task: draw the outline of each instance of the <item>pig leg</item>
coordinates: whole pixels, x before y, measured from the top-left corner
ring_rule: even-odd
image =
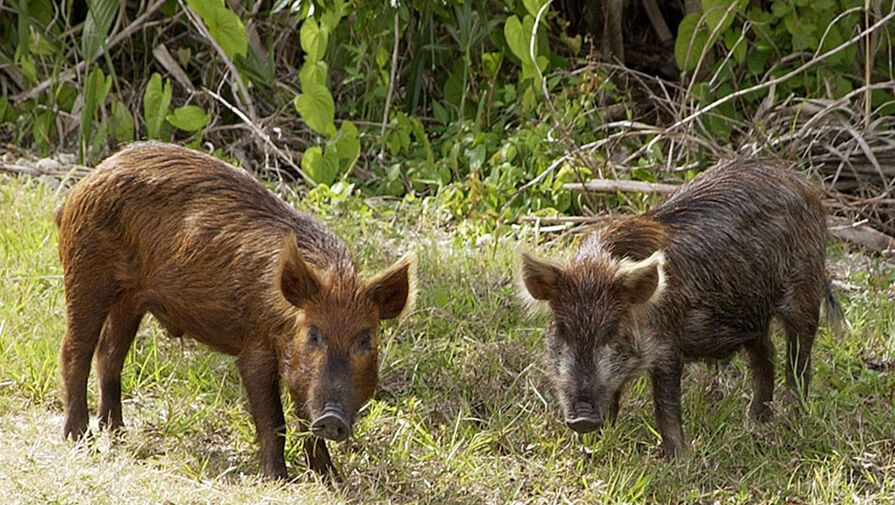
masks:
[[[236,360],[248,398],[250,410],[256,429],[256,435],[260,445],[262,470],[265,476],[284,480],[287,475],[284,456],[285,438],[285,422],[280,395],[277,354],[272,350],[255,348],[243,351]]]
[[[91,362],[104,321],[108,313],[113,291],[104,286],[86,285],[73,282],[67,276],[65,293],[66,299],[67,329],[63,339],[60,361],[64,393],[64,409],[65,417],[64,434],[66,438],[78,439],[84,435],[88,425],[87,396],[87,380],[89,375]]]
[[[614,424],[617,419],[620,407],[620,402],[621,390],[618,390],[613,394],[608,413],[608,421]]]
[[[811,310],[806,310],[802,317],[784,318],[784,327],[787,338],[787,361],[786,372],[788,385],[803,396],[807,396],[810,377],[810,355],[818,325],[819,303]]]
[[[317,473],[322,475],[329,474],[337,475],[324,439],[310,434],[306,439],[304,443],[304,450],[306,455],[309,468]]]
[[[823,289],[822,283],[806,281],[795,284],[790,290],[791,294],[778,312],[783,323],[787,339],[787,359],[786,368],[787,382],[790,388],[806,397],[810,379],[810,355],[818,326]]]
[[[747,347],[750,359],[750,365],[753,377],[753,399],[750,408],[750,416],[757,421],[766,421],[773,415],[769,405],[773,401],[774,383],[774,349],[769,332],[764,332]]]
[[[652,370],[652,382],[655,410],[655,414],[662,439],[663,451],[666,459],[671,459],[684,451],[684,436],[682,428],[681,405],[681,389],[682,363],[679,358],[672,358],[671,362],[662,365]]]
[[[121,401],[121,374],[124,361],[134,339],[143,315],[137,311],[129,299],[123,299],[112,306],[101,333],[96,354],[97,372],[100,389],[100,400],[98,412],[100,429],[108,428],[112,431],[116,431],[123,427]]]

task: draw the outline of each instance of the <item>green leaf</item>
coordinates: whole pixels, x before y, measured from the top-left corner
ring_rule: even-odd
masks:
[[[111,75],[107,78],[99,67],[95,67],[88,75],[84,87],[83,95],[84,101],[81,109],[79,131],[79,137],[82,148],[86,147],[90,142],[93,122],[96,116],[96,113],[103,103],[112,85],[112,80]],[[81,150],[82,162],[83,156],[87,153]]]
[[[501,64],[503,57],[503,53],[499,52],[486,52],[482,54],[482,60],[485,76],[489,78],[493,78],[496,76]]]
[[[311,130],[328,138],[335,134],[334,117],[334,104],[333,99],[329,91],[326,87],[317,85],[303,90],[296,98],[294,104],[297,111],[301,117]]]
[[[536,17],[538,12],[543,5],[544,1],[542,0],[523,0],[523,3],[527,11],[532,17]]]
[[[504,35],[508,46],[513,54],[519,59],[524,61],[528,59],[527,40],[523,32],[522,24],[518,17],[514,15],[507,18],[504,28]]]
[[[358,158],[360,153],[360,144],[358,138],[358,131],[355,125],[349,121],[343,121],[340,129],[326,149],[334,151],[339,161],[339,168],[341,173],[344,173],[351,169]]]
[[[173,114],[167,115],[166,119],[172,125],[181,130],[189,132],[194,132],[200,130],[206,126],[209,121],[209,117],[204,110],[197,106],[193,105],[186,105],[173,110]]]
[[[146,125],[148,137],[154,139],[159,138],[163,123],[167,115],[172,95],[172,88],[170,82],[162,82],[161,76],[157,73],[153,73],[144,93],[143,101],[144,119]]]
[[[134,140],[135,136],[135,123],[133,117],[125,104],[115,99],[111,104],[111,125],[113,137],[119,142],[129,142]]]
[[[75,102],[80,94],[79,89],[70,83],[61,83],[57,90],[55,99],[58,108],[66,112],[72,112]]]
[[[221,47],[229,58],[233,59],[237,54],[245,57],[247,53],[247,35],[243,24],[239,17],[225,6],[222,0],[187,0],[187,5],[199,15],[212,37]]]
[[[328,152],[324,155],[321,146],[314,146],[306,150],[301,161],[301,168],[309,177],[317,183],[329,185],[333,182],[338,174],[338,158],[333,154]]]
[[[724,33],[724,43],[728,50],[731,50],[734,59],[737,64],[741,64],[745,60],[747,51],[747,45],[745,37],[741,39],[738,33],[733,30],[729,30]]]
[[[315,61],[322,60],[325,53],[328,41],[328,32],[325,28],[321,28],[313,18],[308,18],[302,25],[300,31],[300,43],[302,48],[306,54],[306,61]]]
[[[326,86],[326,81],[329,73],[329,69],[327,63],[323,61],[316,61],[308,60],[303,64],[299,74],[300,83],[302,90],[316,86]]]
[[[711,33],[718,29],[718,33],[721,34],[729,28],[735,18],[735,13],[743,11],[744,5],[742,0],[738,0],[728,15],[728,9],[731,9],[731,0],[701,0],[702,11],[705,13],[705,18],[708,32]]]
[[[87,6],[88,8],[82,31],[81,42],[82,58],[88,62],[92,60],[104,43],[119,6],[118,0],[87,0]]]
[[[678,27],[678,32],[675,43],[675,59],[678,66],[682,71],[692,71],[696,66],[704,49],[707,45],[709,36],[704,25],[700,23],[701,14],[696,13],[691,13],[684,17]]]
[[[514,55],[520,60],[523,72],[521,78],[525,79],[538,76],[537,68],[531,58],[530,50],[530,40],[534,26],[534,19],[530,16],[526,16],[521,22],[517,16],[510,16],[507,20],[504,27],[504,34],[507,44]],[[538,58],[536,45],[535,50],[535,56],[538,60],[538,64],[546,68],[546,59]]]

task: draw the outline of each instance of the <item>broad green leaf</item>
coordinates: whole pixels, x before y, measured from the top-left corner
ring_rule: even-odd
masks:
[[[522,69],[522,79],[537,77],[538,73],[530,53],[530,43],[532,34],[534,27],[534,20],[531,16],[527,16],[521,21],[515,16],[510,16],[507,20],[504,27],[504,34],[507,44],[514,55],[521,61]],[[535,56],[540,67],[545,70],[548,62],[550,61],[537,55],[537,43],[535,46]]]
[[[119,142],[129,142],[134,140],[135,136],[135,123],[133,117],[125,104],[115,99],[111,104],[111,125],[113,137]]]
[[[321,28],[313,18],[308,18],[302,25],[300,31],[300,43],[302,48],[306,54],[306,61],[313,61],[322,60],[325,53],[328,41],[328,33],[326,28]]]
[[[96,112],[103,103],[111,87],[112,81],[111,75],[107,78],[99,67],[95,67],[88,75],[84,87],[83,95],[84,101],[81,109],[79,131],[79,137],[82,148],[89,144],[92,131],[92,127]],[[81,153],[83,162],[83,157],[86,153],[82,149]]]
[[[327,63],[319,60],[315,61],[309,60],[303,64],[299,74],[300,83],[302,89],[311,88],[315,86],[325,86],[329,71]]]
[[[736,12],[741,12],[745,6],[742,0],[737,0],[731,9],[732,2],[729,0],[701,0],[702,13],[705,13],[705,19],[708,31],[710,33],[714,32],[719,25],[718,32],[720,34],[727,30],[731,25],[736,16]]]
[[[521,22],[518,17],[514,15],[507,18],[504,28],[504,35],[508,46],[513,54],[523,62],[529,59],[528,50],[528,39],[523,32],[523,27]]]
[[[331,185],[338,174],[338,159],[331,153],[324,154],[321,146],[314,146],[306,150],[301,161],[301,168],[310,178],[319,184]]]
[[[734,30],[729,30],[724,33],[724,43],[728,50],[731,50],[734,59],[737,64],[741,64],[745,60],[747,51],[747,43],[745,38],[741,39],[738,32]]]
[[[167,115],[172,95],[172,88],[170,82],[162,82],[161,76],[157,73],[153,73],[145,90],[143,99],[144,119],[146,125],[148,138],[156,139],[159,138],[163,123]]]
[[[353,166],[360,154],[360,144],[358,138],[358,131],[355,125],[349,121],[343,121],[341,127],[327,148],[328,150],[333,149],[338,158],[340,171],[343,173],[347,171]]]
[[[538,12],[543,5],[545,0],[522,0],[527,12],[533,17],[536,17]]]
[[[189,132],[195,132],[205,127],[209,121],[209,117],[204,110],[197,106],[193,105],[186,105],[173,110],[173,114],[167,115],[166,119],[172,125],[181,130]]]
[[[334,104],[333,99],[328,89],[323,86],[313,86],[306,89],[296,97],[294,104],[297,111],[301,117],[311,130],[328,138],[335,134],[334,117]]]
[[[118,0],[87,0],[88,9],[82,30],[81,43],[82,58],[88,62],[92,60],[104,43],[119,6]]]
[[[704,25],[700,24],[700,19],[701,15],[697,13],[692,13],[685,16],[679,25],[677,36],[675,42],[675,59],[678,66],[682,71],[692,71],[696,66],[704,49],[707,45],[709,36]]]
[[[221,47],[227,56],[232,59],[237,55],[245,57],[247,52],[247,35],[243,24],[239,17],[225,6],[222,0],[187,0],[187,5],[199,15],[212,37]]]

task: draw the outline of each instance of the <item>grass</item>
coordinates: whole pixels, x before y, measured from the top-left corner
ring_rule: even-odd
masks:
[[[282,485],[260,480],[253,429],[232,358],[211,352],[189,340],[171,340],[151,319],[143,327],[126,364],[123,379],[126,434],[115,441],[104,433],[90,444],[63,442],[57,349],[64,329],[63,296],[51,213],[61,199],[51,187],[23,180],[0,179],[0,438],[0,497],[11,503],[785,503],[895,503],[895,306],[895,274],[890,264],[833,249],[831,267],[842,286],[840,296],[853,329],[839,338],[822,329],[813,356],[815,373],[806,411],[800,413],[781,404],[774,421],[761,426],[746,420],[751,387],[742,357],[718,366],[689,364],[684,381],[684,420],[691,450],[674,464],[663,463],[646,379],[638,380],[624,397],[619,422],[598,435],[579,436],[564,428],[542,364],[544,316],[528,316],[516,296],[512,278],[518,244],[535,242],[533,229],[521,229],[492,245],[471,222],[450,230],[437,224],[437,212],[424,202],[372,207],[354,200],[317,206],[313,209],[349,243],[366,272],[386,265],[407,249],[419,254],[420,292],[415,312],[401,321],[386,326],[382,337],[380,390],[359,421],[354,439],[330,447],[346,481],[332,485],[307,472],[300,450],[301,433],[288,432],[287,462],[296,481]],[[572,239],[564,237],[538,249],[560,255]],[[97,387],[91,375],[89,404],[95,411]]]

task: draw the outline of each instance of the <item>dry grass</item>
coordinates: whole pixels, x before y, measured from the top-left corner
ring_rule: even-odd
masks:
[[[600,435],[577,436],[563,426],[541,363],[543,318],[527,316],[514,292],[512,276],[518,242],[532,243],[532,229],[522,228],[515,237],[502,237],[490,255],[474,245],[482,233],[469,223],[449,231],[434,226],[432,210],[421,204],[371,207],[357,200],[315,206],[368,267],[382,266],[406,248],[418,250],[422,290],[414,313],[382,335],[381,390],[362,415],[353,440],[332,446],[334,459],[346,476],[342,484],[323,483],[307,472],[299,450],[301,433],[287,434],[287,461],[295,481],[281,486],[260,480],[253,432],[232,360],[188,341],[171,340],[154,324],[145,325],[124,369],[125,435],[115,442],[105,434],[82,446],[62,441],[57,355],[64,319],[61,308],[62,294],[51,215],[59,197],[47,186],[0,178],[0,273],[5,282],[0,308],[0,496],[13,503],[637,503],[895,503],[895,435],[892,422],[895,360],[895,274],[889,264],[835,251],[834,271],[852,329],[844,338],[821,331],[814,355],[815,377],[804,414],[778,401],[776,420],[763,426],[745,420],[751,390],[743,359],[716,367],[691,364],[684,380],[684,420],[691,451],[672,465],[660,461],[647,379],[637,381],[623,400],[620,421]],[[558,255],[572,238],[564,237],[551,246]],[[96,407],[96,382],[91,378],[89,405]]]

